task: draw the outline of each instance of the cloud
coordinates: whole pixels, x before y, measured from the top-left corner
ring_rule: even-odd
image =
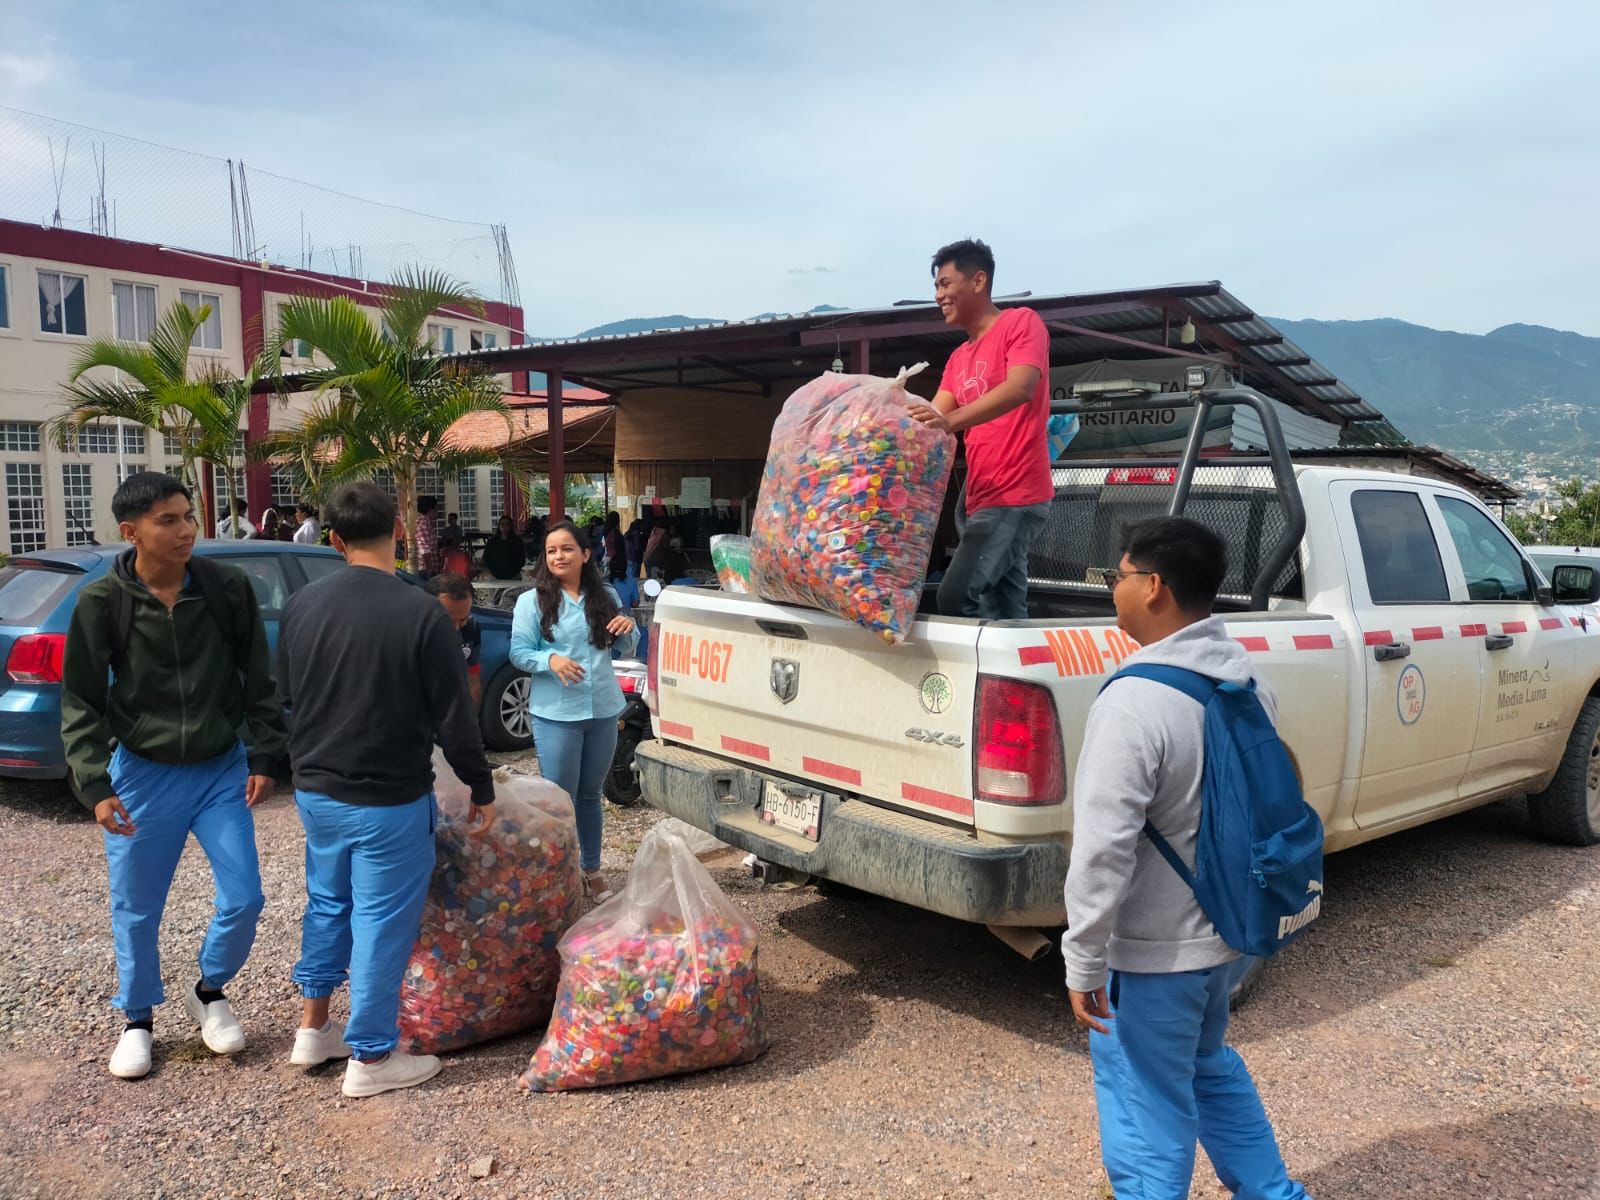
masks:
[[[787,273],[791,275],[818,274],[832,274],[834,269],[824,266],[808,267],[791,267],[787,269]]]

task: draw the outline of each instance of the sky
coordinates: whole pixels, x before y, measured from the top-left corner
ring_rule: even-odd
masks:
[[[250,165],[254,213],[275,261],[294,258],[302,212],[312,241],[368,241],[367,274],[399,255],[493,274],[481,229],[358,205],[273,180],[275,174],[417,213],[507,226],[530,334],[559,337],[619,318],[673,314],[726,318],[828,305],[867,307],[930,297],[929,255],[944,242],[976,235],[996,250],[996,292],[1043,295],[1216,279],[1257,312],[1290,318],[1359,319],[1384,316],[1471,333],[1523,321],[1600,336],[1600,69],[1600,6],[1589,2],[1177,3],[948,3],[938,0],[479,3],[469,6],[284,0],[267,6],[0,0],[0,105]],[[225,168],[207,163],[203,184],[155,150],[109,158],[107,187],[124,237],[148,219],[229,238]],[[51,182],[40,145],[7,140],[0,122],[0,215],[44,219]],[[64,211],[86,215],[89,166],[78,138]]]

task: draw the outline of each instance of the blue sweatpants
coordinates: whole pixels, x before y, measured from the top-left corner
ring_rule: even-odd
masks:
[[[1244,1200],[1305,1200],[1303,1187],[1288,1178],[1272,1129],[1246,1065],[1236,1051],[1224,1044],[1231,987],[1248,958],[1206,970],[1165,974],[1112,973],[1109,994],[1113,1015],[1108,1034],[1089,1033],[1099,1113],[1103,1161],[1117,1200],[1185,1200],[1189,1196],[1197,1139],[1205,1148],[1223,1184]]]
[[[572,721],[549,720],[535,716],[533,720],[535,739],[541,773],[567,793],[573,802],[580,845],[580,866],[585,873],[599,871],[603,826],[602,787],[615,753],[618,738],[617,717]]]
[[[348,804],[325,795],[296,790],[296,803],[306,834],[307,905],[303,916],[301,957],[291,976],[306,998],[325,998],[348,979],[350,986],[350,1016],[344,1039],[359,1059],[373,1059],[393,1050],[400,1038],[397,1021],[403,972],[419,933],[422,912],[435,860],[436,807],[433,793],[396,807]]]
[[[130,836],[102,833],[109,873],[113,931],[120,987],[113,1003],[130,1021],[151,1019],[153,1007],[164,1001],[158,935],[166,899],[188,837],[192,832],[209,860],[215,887],[214,914],[197,958],[204,988],[220,989],[233,979],[248,957],[264,902],[260,879],[253,816],[246,803],[247,759],[242,743],[222,756],[198,764],[168,765],[141,758],[119,745],[110,762],[110,782],[137,830]]]

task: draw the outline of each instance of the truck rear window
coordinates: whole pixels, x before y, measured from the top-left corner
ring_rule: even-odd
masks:
[[[83,575],[77,573],[8,565],[0,570],[0,625],[34,626],[40,623]]]
[[[1056,494],[1046,527],[1029,554],[1029,574],[1034,580],[1083,584],[1092,569],[1118,565],[1124,526],[1164,515],[1172,495],[1171,472],[1160,473],[1161,482],[1107,483],[1111,468],[1103,466],[1055,469]],[[1197,472],[1184,514],[1221,534],[1229,549],[1229,568],[1221,588],[1223,595],[1248,596],[1263,564],[1283,534],[1288,522],[1267,467],[1201,467]],[[1273,583],[1273,597],[1304,599],[1298,550]]]

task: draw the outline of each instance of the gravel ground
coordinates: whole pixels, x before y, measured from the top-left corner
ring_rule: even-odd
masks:
[[[712,862],[715,876],[758,925],[773,1049],[754,1065],[605,1092],[525,1097],[514,1086],[537,1038],[511,1039],[448,1058],[441,1078],[419,1089],[354,1103],[340,1098],[338,1066],[304,1073],[286,1063],[299,1009],[287,974],[296,955],[303,880],[298,820],[286,796],[259,812],[259,839],[269,902],[253,957],[229,993],[253,1040],[244,1055],[221,1061],[205,1052],[175,1002],[158,1009],[155,1073],[137,1084],[112,1079],[103,1065],[121,1025],[105,1005],[115,981],[99,833],[57,788],[0,784],[0,1196],[57,1197],[852,1197],[1105,1197],[1086,1047],[1065,1008],[1057,964],[1027,965],[980,930],[875,899],[826,899],[811,889],[761,890],[730,853]],[[1320,927],[1274,964],[1235,1022],[1232,1036],[1253,1067],[1292,1169],[1318,1198],[1600,1197],[1600,953],[1600,852],[1555,848],[1528,841],[1521,807],[1505,803],[1330,859],[1326,913]],[[191,846],[174,885],[162,938],[169,995],[188,984],[211,898],[204,857]],[[620,872],[657,813],[608,811],[606,869]],[[1194,1196],[1225,1195],[1202,1162]],[[493,1156],[493,1174],[473,1180],[469,1164]]]

